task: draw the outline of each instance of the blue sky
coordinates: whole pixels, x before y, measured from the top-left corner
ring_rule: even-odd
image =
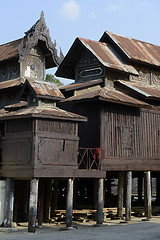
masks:
[[[1,44],[15,40],[24,36],[24,32],[28,30],[39,18],[43,9],[46,23],[50,31],[50,35],[53,41],[56,40],[57,44],[57,50],[61,47],[64,54],[65,55],[71,46],[76,37],[81,37],[94,40],[99,40],[105,30],[122,35],[134,38],[155,44],[160,46],[160,0],[34,0],[29,0],[25,1],[19,0],[0,0],[0,33],[0,44]],[[54,73],[55,69],[49,71]]]

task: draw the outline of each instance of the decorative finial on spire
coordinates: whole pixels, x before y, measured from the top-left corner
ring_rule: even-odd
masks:
[[[44,12],[42,10],[41,14],[40,19],[44,20]]]
[[[31,50],[31,49],[37,45],[39,40],[45,42],[48,49],[51,52],[54,63],[54,64],[58,66],[60,64],[64,57],[62,53],[62,51],[60,51],[60,58],[58,55],[57,57],[56,41],[53,43],[50,37],[49,30],[46,25],[44,16],[44,12],[42,10],[40,18],[26,33],[25,31],[25,35],[18,47],[19,55],[19,60],[20,62],[24,60]]]

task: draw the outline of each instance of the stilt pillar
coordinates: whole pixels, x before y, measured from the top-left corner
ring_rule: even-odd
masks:
[[[13,218],[13,214],[14,200],[14,179],[12,178],[7,178],[6,183],[6,189],[5,206],[4,223],[4,227],[10,228],[11,227],[12,227]]]
[[[1,226],[4,222],[5,207],[5,203],[6,191],[6,180],[0,180],[0,224]]]
[[[67,189],[66,206],[66,227],[71,227],[72,225],[72,219],[73,203],[73,184],[74,180],[71,178],[69,180],[68,178]]]
[[[125,221],[131,221],[131,201],[132,185],[132,171],[128,171],[127,173],[126,171],[126,189],[125,204]]]
[[[44,201],[44,179],[40,179],[39,182],[39,191],[38,196],[39,194],[38,201],[38,226],[42,226],[43,219],[43,215]]]
[[[140,174],[140,176],[138,176],[138,202],[141,203],[142,203],[142,190],[143,182],[143,178]]]
[[[147,219],[151,219],[152,214],[151,199],[151,180],[150,171],[148,171],[144,173],[144,183],[145,191],[144,189],[145,195],[145,211]]]
[[[103,195],[104,197],[104,179],[98,179],[97,190],[97,223],[98,225],[103,223],[103,211],[104,199]]]
[[[38,194],[38,179],[34,178],[30,181],[30,191],[29,208],[29,217],[28,228],[28,232],[30,232],[34,233],[36,230],[36,226],[37,210]]]
[[[118,179],[118,203],[117,212],[117,216],[121,218],[122,220],[123,218],[123,207],[124,191],[124,172],[119,172]]]
[[[52,197],[52,202],[53,216],[56,216],[56,212],[58,204],[58,185],[59,187],[58,181],[56,178],[54,181],[54,189]]]

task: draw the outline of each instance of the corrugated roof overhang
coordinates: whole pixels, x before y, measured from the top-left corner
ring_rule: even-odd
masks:
[[[104,87],[99,90],[91,91],[75,96],[73,96],[63,101],[64,102],[72,102],[77,101],[79,102],[84,101],[99,100],[113,103],[125,105],[141,108],[150,108],[152,107],[148,104],[142,101],[138,100],[123,93],[119,91],[115,90],[108,89]]]

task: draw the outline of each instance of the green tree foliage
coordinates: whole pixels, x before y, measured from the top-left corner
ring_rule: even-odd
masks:
[[[53,75],[51,74],[46,74],[46,76],[45,81],[54,83],[55,84],[58,86],[63,86],[63,83]]]

